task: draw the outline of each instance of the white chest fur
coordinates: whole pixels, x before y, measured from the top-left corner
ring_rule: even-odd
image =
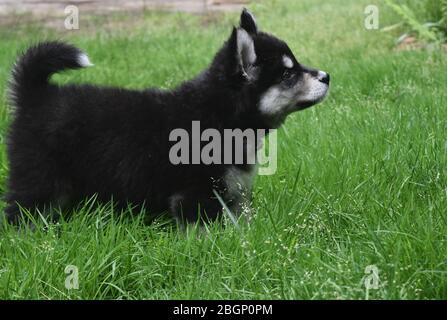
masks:
[[[257,170],[257,166],[253,165],[249,170],[243,170],[234,166],[227,170],[226,174],[224,176],[224,180],[226,187],[226,192],[227,198],[231,200],[230,208],[235,214],[248,213],[250,205],[252,188],[254,180]]]

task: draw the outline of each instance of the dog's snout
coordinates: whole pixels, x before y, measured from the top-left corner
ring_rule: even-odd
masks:
[[[318,79],[319,81],[328,85],[329,85],[330,79],[330,75],[328,73],[321,71],[319,71],[318,75]]]

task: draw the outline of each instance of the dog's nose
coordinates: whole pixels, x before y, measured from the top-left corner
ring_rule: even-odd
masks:
[[[328,85],[329,85],[330,79],[330,75],[328,73],[321,71],[320,71],[318,75],[318,79],[319,81]]]

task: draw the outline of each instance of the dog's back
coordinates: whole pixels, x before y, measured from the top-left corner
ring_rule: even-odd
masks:
[[[161,196],[163,181],[157,181],[158,174],[150,174],[150,172],[163,172],[162,163],[150,160],[167,152],[167,145],[160,143],[169,130],[169,126],[164,122],[166,118],[164,104],[169,103],[164,92],[155,90],[137,91],[81,85],[58,86],[48,82],[51,74],[67,69],[76,69],[90,65],[86,55],[76,48],[63,43],[51,42],[40,44],[29,49],[19,60],[14,69],[10,89],[11,104],[14,108],[14,118],[8,134],[8,154],[10,165],[7,200],[10,204],[6,210],[7,216],[12,222],[19,217],[17,203],[26,208],[41,204],[40,209],[45,210],[44,205],[64,205],[68,202],[76,202],[89,195],[97,194],[100,199],[109,200],[112,194],[116,199],[138,203],[148,199],[148,194]],[[162,206],[160,198],[150,197],[155,208]],[[152,191],[148,186],[157,186],[157,192]],[[141,150],[141,146],[147,146],[146,150]],[[149,179],[154,183],[148,184]]]

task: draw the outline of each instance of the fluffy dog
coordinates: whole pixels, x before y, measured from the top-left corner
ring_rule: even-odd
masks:
[[[190,133],[192,121],[199,121],[202,129],[213,128],[221,132],[225,129],[277,129],[290,113],[309,107],[323,100],[329,88],[329,74],[300,64],[286,43],[272,35],[259,31],[254,16],[245,9],[241,15],[240,26],[233,29],[229,38],[215,56],[208,68],[191,80],[185,82],[172,90],[130,90],[90,85],[57,85],[49,81],[52,74],[69,69],[78,69],[92,65],[87,55],[73,46],[59,42],[40,43],[28,49],[18,60],[13,70],[10,86],[10,100],[15,114],[9,130],[7,146],[9,170],[6,216],[11,223],[17,223],[22,215],[20,208],[47,213],[49,208],[70,206],[94,194],[102,201],[113,199],[114,203],[144,205],[154,214],[166,212],[184,221],[212,221],[221,216],[223,203],[236,213],[250,196],[252,179],[257,167],[249,162],[233,164],[173,164],[168,157],[173,144],[169,137],[173,130],[181,128]]]

